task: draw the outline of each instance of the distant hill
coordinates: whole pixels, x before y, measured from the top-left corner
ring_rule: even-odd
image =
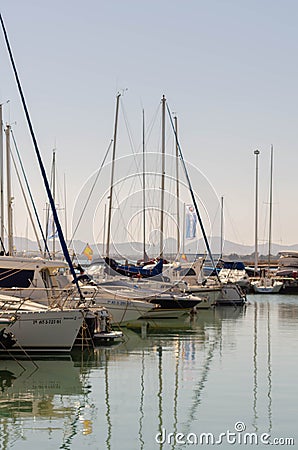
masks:
[[[110,251],[110,255],[126,257],[132,256],[141,257],[143,247],[141,242],[126,243],[121,243],[111,244]],[[254,251],[254,245],[245,245],[225,240],[224,243],[223,254],[227,256],[233,254],[240,255],[251,255]],[[14,237],[14,244],[18,253],[19,252],[38,253],[38,246],[36,242],[25,238]],[[203,240],[199,240],[185,241],[185,253],[194,254],[199,253],[205,254],[206,250]],[[298,244],[288,245],[272,244],[272,255],[276,255],[281,251],[289,250],[298,251]],[[164,254],[176,254],[176,240],[172,238],[166,238],[165,243]],[[71,247],[78,256],[81,255],[87,243],[80,240],[74,240]],[[220,237],[213,237],[210,241],[210,246],[213,254],[220,254]],[[103,250],[102,244],[89,243],[94,253],[94,257],[98,256]],[[152,247],[145,248],[149,256],[156,256],[159,252],[159,247]],[[268,255],[268,244],[260,244],[258,248],[259,254]],[[56,238],[56,252],[61,248]],[[50,239],[48,244],[50,251],[52,248],[52,242]],[[6,240],[4,245],[7,245]]]

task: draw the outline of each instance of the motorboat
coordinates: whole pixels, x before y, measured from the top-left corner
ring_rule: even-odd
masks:
[[[225,284],[230,283],[236,284],[241,287],[242,290],[248,291],[250,287],[250,279],[246,271],[245,267],[243,263],[239,261],[224,261],[223,266],[220,270],[218,274],[219,280],[220,278],[221,283]]]
[[[192,285],[188,286],[188,291],[194,295],[199,295],[200,297],[204,297],[208,299],[205,308],[209,306],[240,306],[245,304],[247,300],[245,294],[237,284],[231,283],[227,283],[223,284],[219,283],[210,283],[206,282],[208,283],[197,285]]]

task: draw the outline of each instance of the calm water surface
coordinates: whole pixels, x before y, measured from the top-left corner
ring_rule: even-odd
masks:
[[[79,353],[63,358],[35,360],[37,367],[30,361],[0,361],[0,449],[71,449],[118,450],[202,448],[268,448],[260,439],[266,433],[267,440],[280,439],[279,444],[287,448],[298,448],[297,415],[298,349],[298,297],[276,296],[251,296],[247,307],[239,309],[223,308],[200,312],[192,323],[173,322],[148,332],[147,336],[131,330],[125,331],[126,342],[106,348],[98,348],[93,352]],[[287,438],[293,438],[296,444],[287,445]],[[243,441],[246,433],[250,435],[245,446]],[[209,445],[203,433],[209,433]],[[229,433],[229,439],[220,433]]]

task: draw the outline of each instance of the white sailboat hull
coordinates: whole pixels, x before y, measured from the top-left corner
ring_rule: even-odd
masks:
[[[241,293],[236,285],[230,284],[225,284],[220,287],[210,286],[189,286],[189,291],[194,295],[199,295],[207,299],[205,303],[197,305],[197,309],[205,308],[216,305],[232,305],[232,306],[245,303],[246,299],[245,295]]]
[[[280,292],[281,288],[282,288],[283,284],[282,282],[278,282],[271,285],[263,285],[256,283],[252,283],[253,289],[255,293],[264,294],[271,294]]]
[[[148,303],[147,301],[132,299],[131,300],[123,298],[112,298],[96,296],[94,299],[96,306],[101,306],[107,309],[111,317],[111,323],[116,325],[117,324],[125,325],[127,323],[136,320],[145,315],[156,305]]]
[[[6,334],[11,332],[15,341],[12,346],[6,349],[0,344],[0,350],[12,352],[25,350],[28,352],[70,352],[83,322],[83,313],[79,310],[50,310],[46,311],[16,312],[16,321],[5,329]]]
[[[178,319],[190,313],[191,309],[192,308],[179,309],[175,308],[171,309],[164,309],[160,307],[156,307],[158,308],[154,308],[141,318],[144,319],[149,319],[153,320],[164,319]]]
[[[1,316],[0,321],[0,332],[4,329],[11,324],[11,320],[8,318],[2,318]]]

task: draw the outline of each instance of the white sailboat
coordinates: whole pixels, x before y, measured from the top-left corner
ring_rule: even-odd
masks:
[[[270,294],[279,293],[283,285],[283,282],[274,279],[274,278],[267,275],[268,276],[261,277],[260,280],[256,281],[252,281],[252,285],[255,293],[262,294]]]
[[[284,283],[276,279],[270,274],[270,269],[271,247],[272,223],[272,194],[273,188],[272,184],[273,176],[273,145],[271,145],[270,166],[270,187],[269,210],[269,228],[268,251],[268,268],[267,273],[258,280],[250,282],[255,293],[264,294],[271,294],[278,293],[281,289]],[[257,229],[257,223],[256,226]]]
[[[50,309],[37,303],[22,301],[16,298],[0,294],[0,300],[1,322],[6,319],[9,323],[2,330],[0,336],[0,351],[8,352],[21,352],[25,351],[30,352],[70,352],[73,346],[83,322],[86,313],[80,309]]]
[[[4,267],[0,268],[1,288],[10,288],[15,295],[7,296],[1,292],[0,314],[4,326],[6,318],[11,321],[7,326],[2,327],[0,344],[1,350],[10,352],[24,350],[32,352],[47,351],[70,351],[79,336],[83,348],[88,339],[92,341],[94,331],[100,328],[101,319],[105,320],[104,314],[101,318],[102,307],[93,312],[85,306],[79,283],[70,257],[62,230],[52,194],[40,153],[25,99],[2,17],[0,13],[0,20],[6,44],[22,103],[45,188],[52,211],[55,224],[63,253],[74,282],[72,289],[58,289],[58,295],[54,304],[44,306],[39,303],[33,304],[30,299],[20,300],[20,289],[31,289],[31,295],[36,295],[40,303],[47,303],[47,297],[48,289],[52,287],[52,280],[57,280],[55,271],[42,272],[40,265],[45,267],[41,260],[34,264],[29,269],[25,267],[29,263],[28,259],[21,261],[13,258],[12,213],[12,201],[10,185],[10,126],[6,128],[7,170],[8,238],[8,253],[12,259],[0,261]],[[3,236],[3,224],[2,167],[1,163],[0,183],[1,205],[1,243],[4,251]],[[41,287],[34,284],[34,278],[36,274],[41,276],[39,280]],[[77,293],[76,304],[70,296],[74,293],[76,287]],[[3,156],[1,151],[0,159],[2,164]],[[2,131],[2,116],[0,126]]]

